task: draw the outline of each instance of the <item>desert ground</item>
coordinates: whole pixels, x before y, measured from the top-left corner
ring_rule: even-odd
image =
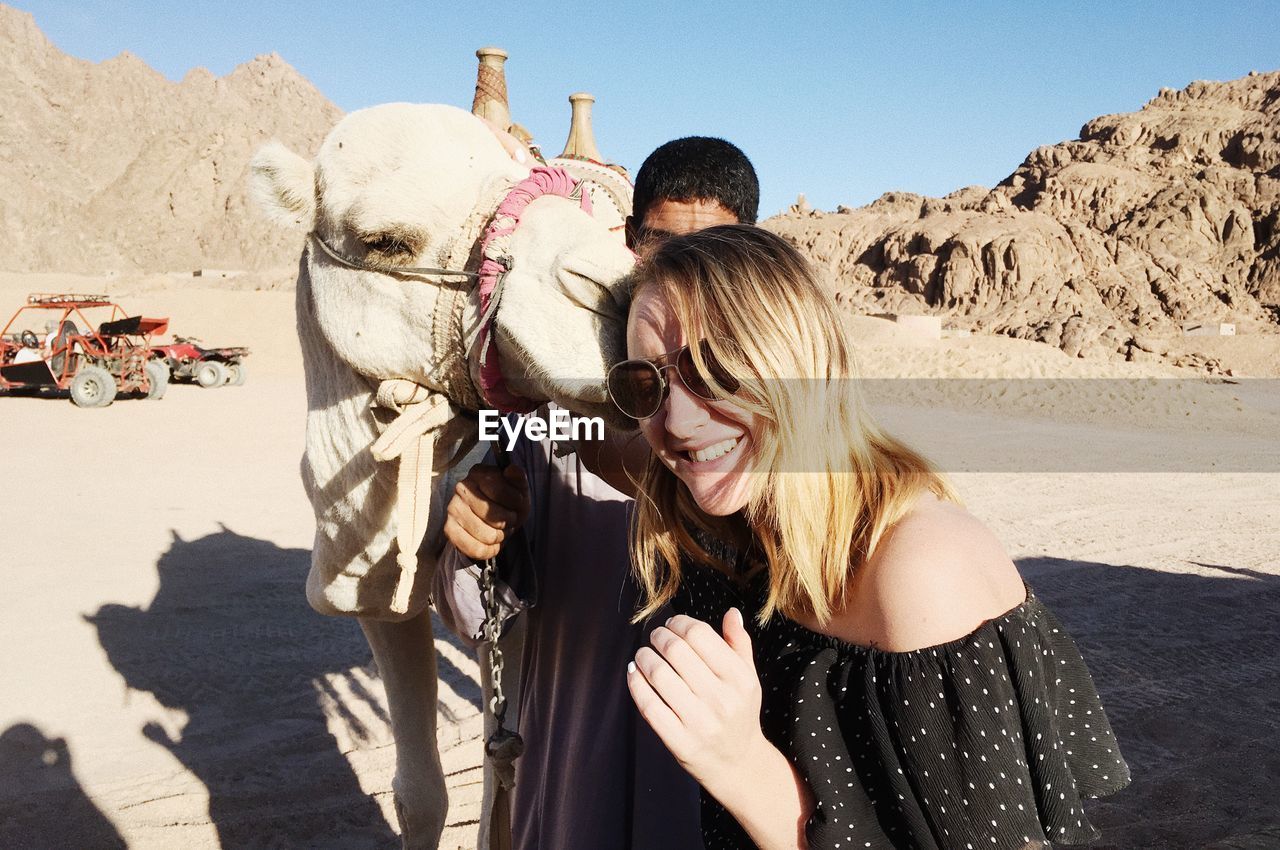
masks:
[[[5,501],[0,520],[0,806],[0,847],[396,847],[390,786],[394,758],[380,683],[356,623],[314,614],[302,596],[313,524],[298,476],[305,397],[287,273],[219,282],[167,276],[96,278],[66,275],[0,274],[0,312],[7,314],[31,291],[106,291],[137,313],[171,316],[173,332],[252,348],[247,385],[210,390],[175,384],[161,401],[120,400],[105,410],[79,410],[63,399],[0,397],[0,459]],[[1130,788],[1089,808],[1108,848],[1280,847],[1280,580],[1279,336],[1243,336],[1205,341],[1238,378],[1236,383],[1206,383],[1190,372],[1077,361],[1039,342],[973,337],[932,342],[909,338],[882,320],[850,320],[870,377],[933,379],[868,387],[886,422],[938,452],[970,509],[999,533],[1029,583],[1056,610],[1085,652],[1134,776]],[[480,780],[479,687],[475,660],[440,633],[442,746],[453,792],[445,848],[474,846]],[[1163,394],[1138,380],[1181,375],[1182,390]],[[1002,451],[975,454],[974,442]]]

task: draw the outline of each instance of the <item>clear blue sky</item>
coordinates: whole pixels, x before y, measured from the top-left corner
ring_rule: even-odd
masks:
[[[104,0],[17,0],[60,49],[95,62],[129,49],[172,80],[201,65],[220,75],[258,54],[277,51],[345,111],[396,99],[470,106],[474,83],[474,48],[492,43],[510,51],[507,73],[512,112],[551,153],[558,153],[568,129],[568,93],[584,89],[596,94],[595,127],[604,154],[634,170],[653,147],[673,137],[692,134],[722,135],[741,146],[754,161],[762,180],[762,218],[784,208],[802,191],[817,208],[865,204],[886,191],[903,190],[938,195],[969,184],[992,185],[1010,173],[1033,147],[1076,137],[1083,122],[1099,114],[1136,110],[1162,87],[1179,88],[1196,79],[1225,79],[1280,68],[1280,2],[936,2],[674,2],[600,3],[258,2],[108,2]]]

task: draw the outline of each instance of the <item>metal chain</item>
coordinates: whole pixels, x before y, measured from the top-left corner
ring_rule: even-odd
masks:
[[[510,790],[515,784],[514,762],[523,753],[524,743],[518,732],[506,728],[505,719],[508,706],[502,684],[504,668],[503,653],[499,645],[501,630],[499,604],[496,587],[497,555],[486,559],[482,568],[479,581],[482,605],[485,617],[482,629],[483,638],[487,643],[493,693],[490,704],[496,723],[496,728],[486,742],[485,751],[494,767],[495,776],[501,788]],[[506,468],[509,459],[499,445],[495,445],[496,460],[500,468]]]
[[[500,628],[496,595],[496,556],[486,559],[482,568],[479,581],[481,600],[485,616],[482,628],[483,636],[488,645],[488,657],[493,687],[490,708],[498,722],[499,728],[503,727],[507,706],[502,686],[502,677],[504,662],[502,650],[499,646]]]

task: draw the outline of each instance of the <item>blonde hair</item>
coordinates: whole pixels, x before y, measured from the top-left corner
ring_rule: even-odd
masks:
[[[705,340],[723,372],[740,382],[732,402],[757,417],[751,440],[755,457],[745,514],[753,540],[735,540],[736,545],[754,544],[768,567],[768,597],[757,618],[763,623],[777,610],[788,616],[811,613],[821,624],[846,606],[853,572],[870,557],[888,528],[903,516],[923,491],[955,501],[952,489],[923,457],[879,429],[865,414],[849,345],[834,305],[809,264],[785,239],[750,225],[727,225],[672,238],[647,257],[633,277],[633,293],[650,286],[659,288],[689,341]],[[671,599],[679,588],[683,552],[693,563],[731,573],[731,567],[707,543],[707,536],[733,539],[733,520],[704,515],[681,480],[654,454],[640,479],[631,542],[633,565],[646,598],[636,620],[646,618]],[[696,367],[719,397],[730,395],[717,385],[698,345],[691,347]]]

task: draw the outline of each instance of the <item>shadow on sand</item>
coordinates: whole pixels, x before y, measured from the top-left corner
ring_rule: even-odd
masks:
[[[44,847],[125,848],[126,843],[113,825],[94,804],[80,786],[73,773],[70,753],[65,739],[50,739],[35,726],[28,723],[17,723],[0,734],[0,847]]]
[[[177,741],[150,723],[143,734],[168,749],[202,781],[209,793],[209,814],[224,847],[393,847],[399,842],[374,799],[361,790],[351,766],[327,728],[321,700],[322,677],[364,667],[376,678],[369,650],[356,621],[320,616],[309,607],[302,592],[310,554],[224,530],[190,542],[176,537],[157,565],[160,587],[146,609],[107,604],[89,618],[109,659],[131,688],[150,692],[167,707],[184,711],[190,718]],[[361,687],[358,677],[346,676],[347,687],[384,723],[388,722],[380,702]],[[358,734],[368,731],[352,713],[343,719]]]
[[[1017,564],[1027,581],[1063,621],[1083,652],[1134,778],[1131,785],[1114,796],[1089,803],[1088,811],[1104,837],[1094,848],[1259,848],[1280,846],[1280,594],[1280,577],[1225,565],[1202,564],[1212,575],[1175,574],[1133,567],[1033,557]]]
[[[309,553],[224,531],[193,541],[175,540],[158,565],[160,589],[145,610],[109,604],[90,618],[111,661],[131,687],[153,693],[166,706],[185,711],[190,719],[178,742],[155,726],[145,732],[183,762],[208,787],[211,817],[224,847],[396,846],[396,838],[373,800],[360,789],[349,763],[327,730],[316,680],[371,663],[357,623],[316,615],[301,592]],[[1206,576],[1052,558],[1021,559],[1018,567],[1036,592],[1057,613],[1083,650],[1133,775],[1133,784],[1114,796],[1091,802],[1088,810],[1104,837],[1094,848],[1265,848],[1280,844],[1280,577],[1229,565],[1203,564]],[[42,805],[48,830],[73,829],[92,839],[77,846],[121,846],[120,837],[74,783],[62,744],[23,724],[3,733],[5,771],[12,759],[34,787],[55,789],[60,808]],[[441,678],[470,681],[441,655]],[[379,703],[347,677],[356,694],[375,708]],[[39,767],[50,750],[54,753],[52,774]],[[478,703],[479,691],[466,687],[465,700]]]

